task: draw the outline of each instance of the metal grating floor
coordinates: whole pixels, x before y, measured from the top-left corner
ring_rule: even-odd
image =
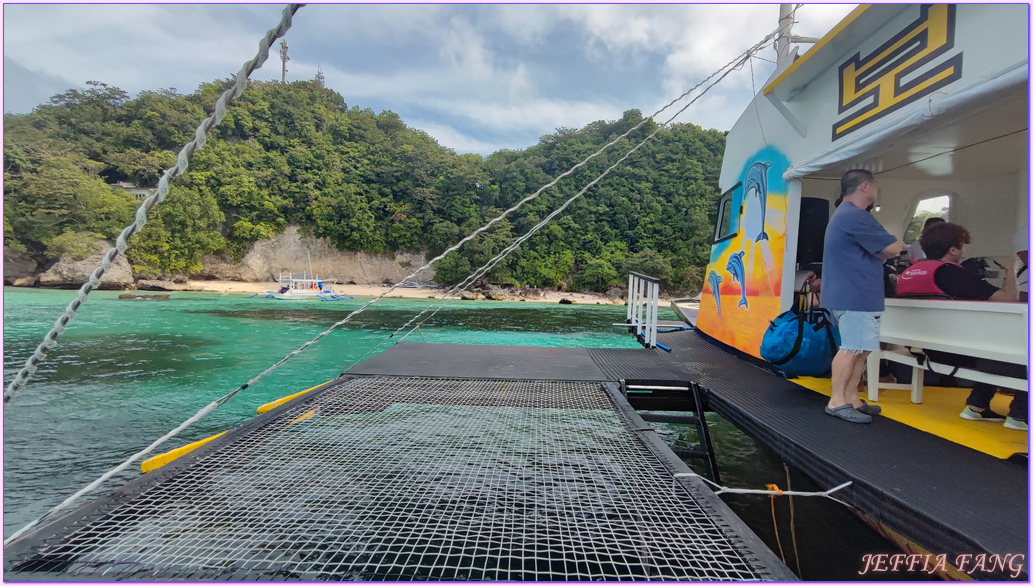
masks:
[[[615,402],[613,386],[586,382],[522,381],[361,377],[347,378],[262,416],[191,454],[17,541],[5,550],[5,579],[72,579],[523,580],[751,580],[793,577],[757,560],[766,559],[734,517],[722,517],[721,502],[675,477],[642,435],[641,422]]]

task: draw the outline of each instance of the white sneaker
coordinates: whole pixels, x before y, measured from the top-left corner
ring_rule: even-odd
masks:
[[[1028,426],[1027,422],[1015,419],[1011,417],[1007,417],[1004,423],[1004,427],[1013,430],[1028,431]]]

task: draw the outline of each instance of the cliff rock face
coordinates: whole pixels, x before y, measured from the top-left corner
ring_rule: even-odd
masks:
[[[424,255],[408,253],[395,254],[394,258],[353,251],[339,251],[327,240],[300,236],[297,225],[287,227],[283,234],[253,244],[240,264],[234,264],[228,259],[215,256],[207,256],[202,260],[205,270],[197,277],[221,280],[231,280],[253,282],[275,281],[281,269],[292,272],[295,277],[308,270],[310,258],[312,271],[324,279],[334,279],[343,284],[352,283],[364,285],[374,285],[386,282],[396,283],[426,262]],[[429,269],[420,275],[419,280],[426,281],[433,279],[433,269]]]
[[[203,279],[225,281],[258,282],[267,280],[258,276],[252,269],[242,264],[236,264],[229,257],[218,255],[210,255],[202,258],[203,270],[193,277]]]
[[[63,257],[47,271],[39,275],[39,285],[43,287],[64,288],[78,288],[89,279],[90,274],[94,271],[107,251],[112,248],[112,244],[106,241],[102,241],[102,248],[81,261],[76,261]],[[123,255],[119,255],[113,263],[111,268],[102,276],[100,289],[122,289],[134,283],[133,275],[129,264]]]
[[[17,281],[25,283],[25,279],[33,277],[37,269],[37,262],[33,259],[29,253],[18,253],[9,251],[5,245],[3,258],[4,268],[4,285],[14,284]]]

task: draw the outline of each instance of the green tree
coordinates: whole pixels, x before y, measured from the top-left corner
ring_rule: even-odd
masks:
[[[612,287],[619,285],[623,280],[611,263],[606,260],[601,259],[592,259],[588,261],[583,270],[577,277],[575,282],[578,289],[601,292],[605,291]]]
[[[469,260],[456,252],[451,252],[439,261],[435,267],[435,280],[440,283],[447,286],[453,286],[463,281],[473,272]]]
[[[214,196],[203,187],[197,188],[185,181],[186,185],[172,185],[165,203],[152,209],[153,216],[139,233],[132,238],[126,255],[134,271],[149,276],[189,274],[199,272],[202,268],[202,256],[225,249],[226,241],[216,228],[224,221],[224,215],[219,209]]]
[[[422,250],[434,257],[638,123],[644,124],[441,263],[442,282],[462,278],[488,261],[576,193],[657,127],[637,110],[628,110],[618,120],[592,122],[580,129],[560,128],[524,150],[502,150],[484,158],[472,154],[456,155],[422,131],[407,126],[398,114],[347,105],[341,96],[315,80],[284,84],[255,81],[229,106],[224,122],[212,130],[205,146],[194,154],[187,172],[174,183],[176,193],[155,208],[130,260],[142,272],[171,274],[199,270],[203,255],[220,251],[240,260],[253,243],[280,233],[294,223],[305,233],[326,238],[339,248],[377,253]],[[111,239],[130,219],[137,202],[107,185],[122,180],[153,187],[231,80],[206,82],[188,96],[171,89],[144,92],[132,99],[123,91],[96,81],[56,96],[29,115],[4,115],[4,201],[6,246],[45,253],[77,249],[74,240],[95,232]],[[622,283],[630,268],[662,278],[665,286],[687,290],[697,287],[709,253],[725,134],[690,124],[676,124],[664,129],[485,276],[487,281],[545,286],[565,284],[598,291]]]
[[[628,256],[624,263],[624,269],[625,273],[632,271],[659,279],[665,285],[669,285],[673,276],[673,270],[669,261],[658,252],[650,249],[646,249],[636,253],[632,254]]]
[[[113,190],[102,180],[92,176],[66,157],[56,157],[47,160],[34,172],[13,186],[10,194],[5,194],[5,213],[9,218],[13,236],[31,248],[43,253],[47,242],[66,231],[100,233],[104,238],[113,239],[131,220],[136,204],[132,197],[120,190]]]

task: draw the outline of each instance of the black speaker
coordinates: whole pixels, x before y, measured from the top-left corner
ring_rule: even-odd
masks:
[[[817,263],[821,263],[823,258],[824,238],[830,215],[830,202],[824,199],[804,197],[801,199],[797,257],[796,262],[800,265],[805,265]]]

